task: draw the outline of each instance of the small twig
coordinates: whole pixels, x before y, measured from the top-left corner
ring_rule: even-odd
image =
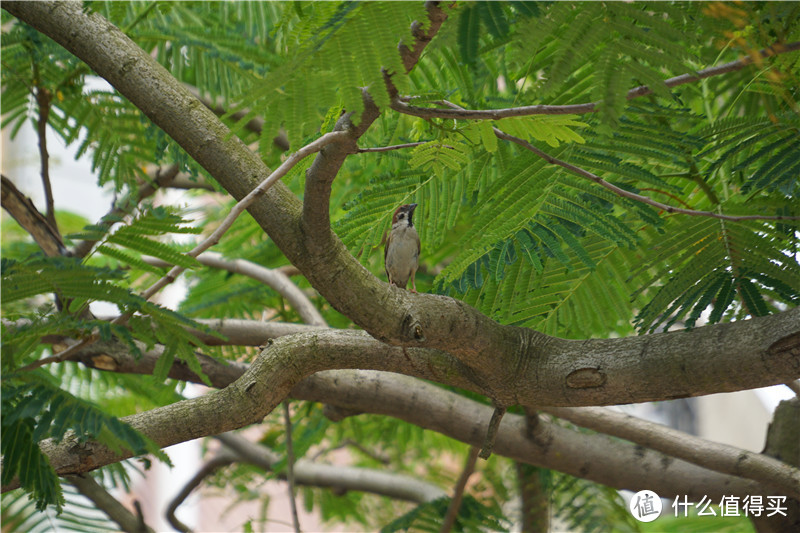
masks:
[[[184,486],[178,494],[172,499],[165,512],[166,517],[170,524],[177,530],[183,533],[189,533],[191,530],[176,517],[175,513],[177,509],[200,483],[220,468],[227,466],[235,462],[235,456],[231,453],[221,453],[206,462]]]
[[[389,465],[391,461],[388,457],[379,454],[368,449],[363,445],[351,439],[346,439],[337,445],[321,450],[314,455],[311,459],[313,461],[334,451],[347,447],[353,447],[374,460],[379,462],[385,465]]]
[[[41,87],[36,87],[36,98],[39,109],[39,114],[37,124],[37,130],[39,145],[41,173],[46,203],[46,210],[45,215],[46,219],[56,233],[59,233],[55,215],[54,201],[49,172],[49,157],[46,138],[47,127],[50,111],[50,103],[52,96],[50,92],[45,88]]]
[[[289,499],[295,533],[301,533],[301,531],[295,497],[294,455],[292,441],[292,425],[289,405],[289,401],[284,401],[283,406],[286,431],[287,463],[287,477],[289,492]]]
[[[499,426],[506,411],[506,407],[504,406],[496,405],[488,426],[484,442],[479,455],[483,459],[488,459],[491,455],[496,439]]]
[[[798,381],[791,381],[784,384],[793,391],[796,395],[800,396],[800,380]]]
[[[758,220],[800,220],[800,216],[766,215],[729,215],[707,211],[679,208],[658,202],[650,198],[621,188],[608,182],[596,175],[586,170],[551,156],[537,148],[525,140],[508,134],[495,127],[493,129],[496,136],[501,139],[513,142],[532,152],[549,163],[562,167],[574,174],[590,180],[620,196],[647,204],[670,213],[694,216],[700,216],[731,221]]]
[[[440,109],[411,106],[406,103],[408,97],[392,98],[391,106],[395,111],[406,114],[423,118],[468,119],[483,119],[498,120],[504,118],[537,115],[553,115],[593,113],[597,110],[599,102],[565,105],[535,105],[510,108],[481,110],[453,109]],[[685,74],[664,80],[663,84],[670,88],[738,70],[750,65],[755,61],[750,55],[741,59],[699,71],[694,74]],[[764,58],[784,53],[800,50],[800,40],[785,45],[776,44],[759,52],[760,57]],[[626,96],[628,100],[652,94],[653,90],[645,85],[630,89]]]
[[[540,422],[540,416],[538,412],[528,408],[523,409],[525,413],[524,417],[525,423],[525,435],[527,439],[533,439],[536,433],[537,428]]]
[[[426,144],[426,141],[422,141],[420,142],[415,142],[396,145],[382,147],[378,147],[362,148],[357,149],[357,153],[382,152],[402,149],[414,147]]]
[[[147,532],[150,528],[146,524],[144,519],[144,515],[141,503],[138,499],[134,499],[133,504],[136,514],[138,525],[138,531],[141,533]]]
[[[453,496],[440,530],[440,533],[449,533],[454,526],[463,497],[467,482],[474,471],[479,452],[478,447],[472,446],[465,463],[464,467],[455,487]]]
[[[19,369],[18,372],[23,372],[30,371],[50,363],[61,363],[67,360],[86,346],[95,342],[99,339],[99,335],[93,333],[92,335],[51,356],[37,360]]]
[[[427,30],[423,30],[422,24],[417,21],[413,22],[411,28],[414,41],[410,47],[401,43],[398,47],[402,61],[407,73],[416,65],[423,51],[429,42],[435,37],[444,21],[447,19],[447,13],[439,7],[438,2],[430,1],[424,3],[428,13],[429,24],[427,26]]]

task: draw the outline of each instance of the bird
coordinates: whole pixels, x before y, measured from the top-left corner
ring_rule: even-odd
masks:
[[[418,268],[420,249],[420,240],[416,229],[413,224],[413,216],[417,203],[399,206],[395,211],[392,220],[392,226],[386,243],[384,256],[386,273],[390,284],[405,289],[410,278],[412,286],[411,291],[416,293],[415,280],[415,274]]]

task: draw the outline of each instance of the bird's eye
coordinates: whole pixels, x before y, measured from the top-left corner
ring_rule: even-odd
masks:
[[[405,215],[401,214],[399,216],[400,219],[404,218],[404,216]]]

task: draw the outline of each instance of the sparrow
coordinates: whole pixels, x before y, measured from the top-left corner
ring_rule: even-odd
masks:
[[[385,269],[390,284],[405,289],[410,278],[412,285],[412,292],[417,293],[414,277],[418,267],[420,248],[420,240],[412,219],[417,204],[408,204],[398,207],[393,216],[391,229],[385,247]]]

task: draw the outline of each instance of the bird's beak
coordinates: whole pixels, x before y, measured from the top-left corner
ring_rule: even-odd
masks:
[[[415,204],[409,204],[410,209],[411,207],[410,211],[413,213],[416,208],[418,204],[414,203]]]

